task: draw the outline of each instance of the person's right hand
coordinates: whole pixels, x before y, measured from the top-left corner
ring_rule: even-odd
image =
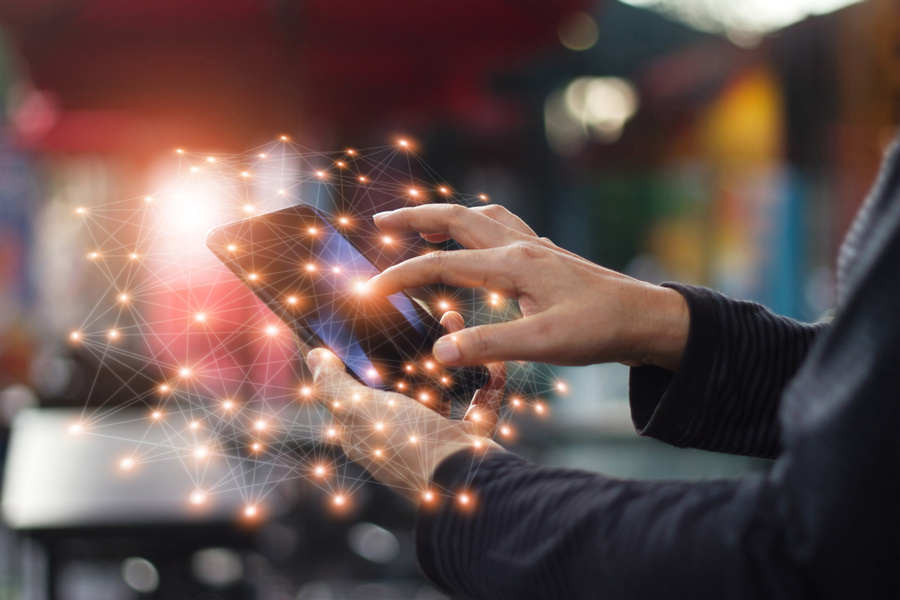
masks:
[[[674,370],[678,366],[687,338],[689,316],[684,298],[676,291],[636,280],[592,263],[537,236],[524,222],[501,206],[493,205],[472,209],[452,204],[431,204],[376,214],[375,223],[385,233],[418,232],[431,242],[454,238],[465,250],[433,252],[395,265],[369,281],[369,292],[388,295],[404,289],[437,282],[462,287],[481,287],[518,301],[524,317],[509,322],[471,327],[440,338],[432,350],[436,359],[448,365],[470,365],[509,360],[526,360],[562,365],[577,365],[619,361],[630,365],[651,364]]]

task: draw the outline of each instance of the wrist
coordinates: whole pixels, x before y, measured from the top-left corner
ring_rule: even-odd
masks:
[[[686,346],[690,323],[690,313],[685,298],[676,290],[659,286],[653,286],[648,291],[648,303],[640,318],[642,325],[637,360],[644,365],[653,365],[673,371],[677,370]]]

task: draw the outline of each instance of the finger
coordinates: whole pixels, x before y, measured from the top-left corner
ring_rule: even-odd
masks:
[[[454,333],[464,328],[465,324],[461,315],[455,311],[447,311],[441,316],[440,323],[448,333]]]
[[[376,214],[374,218],[376,226],[384,232],[397,234],[411,232],[430,234],[444,234],[460,243],[465,247],[474,249],[489,248],[505,245],[517,239],[521,239],[522,234],[474,210],[456,204],[429,204],[421,206],[402,208],[394,211]]]
[[[548,341],[541,335],[539,317],[526,317],[507,322],[471,327],[439,338],[433,346],[433,355],[439,363],[454,366],[464,366],[479,365],[498,361],[519,360],[536,360],[544,356]],[[528,340],[527,344],[522,340]]]
[[[505,393],[506,373],[506,362],[494,362],[487,365],[490,375],[488,383],[485,387],[479,390],[475,394],[464,419],[472,423],[477,433],[486,437],[492,437],[500,421],[500,412],[503,398]]]
[[[319,348],[311,350],[307,356],[307,363],[313,372],[314,388],[317,398],[327,405],[348,398],[366,388],[353,379],[345,370],[342,362],[335,354],[324,349]]]
[[[389,295],[406,289],[434,283],[441,283],[458,287],[466,287],[470,288],[487,287],[508,296],[515,297],[516,288],[514,280],[511,276],[514,268],[510,263],[502,260],[503,255],[494,250],[459,250],[432,252],[424,256],[412,258],[389,268],[369,280],[366,285],[369,291],[374,294]]]
[[[531,237],[537,237],[537,234],[519,217],[501,205],[494,204],[484,206],[474,207],[473,210],[494,220],[509,228]]]

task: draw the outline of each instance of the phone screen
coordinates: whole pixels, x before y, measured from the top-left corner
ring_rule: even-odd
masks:
[[[236,222],[211,230],[206,245],[281,318],[291,325],[304,341],[311,345],[327,347],[341,359],[354,377],[369,386],[396,391],[424,400],[451,400],[468,403],[473,392],[486,383],[487,373],[483,367],[457,369],[444,367],[431,359],[431,347],[443,331],[437,319],[418,302],[402,292],[386,297],[374,297],[366,293],[365,282],[379,271],[339,228],[311,207],[300,205]]]

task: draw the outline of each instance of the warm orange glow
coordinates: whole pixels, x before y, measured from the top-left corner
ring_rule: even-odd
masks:
[[[189,501],[193,504],[198,505],[203,503],[206,501],[207,497],[206,493],[201,490],[196,490],[189,495]]]
[[[116,340],[120,337],[120,333],[115,329],[110,329],[107,334],[108,338],[112,340]]]
[[[69,339],[74,342],[81,340],[82,336],[82,334],[78,331],[72,331],[69,335]]]

